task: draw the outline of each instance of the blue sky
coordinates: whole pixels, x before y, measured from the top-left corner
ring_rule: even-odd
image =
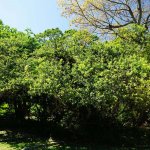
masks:
[[[43,31],[46,29],[50,28],[54,28],[58,27],[63,31],[70,28],[68,20],[61,16],[61,14],[60,10],[57,5],[56,0],[0,0],[0,18],[3,22],[3,23],[22,31],[28,28],[30,28],[34,33],[38,33]]]

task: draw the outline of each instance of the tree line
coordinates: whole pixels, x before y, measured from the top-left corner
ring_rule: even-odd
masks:
[[[150,123],[150,42],[150,36],[145,26],[134,24],[132,24],[118,30],[119,36],[110,41],[105,41],[101,42],[99,38],[85,30],[68,30],[64,32],[57,28],[55,29],[46,29],[43,33],[35,34],[28,30],[21,32],[2,23],[1,20],[0,27],[0,107],[7,106],[8,111],[7,115],[11,114],[18,120],[32,119],[42,122],[50,122],[61,126],[68,129],[78,129],[87,126],[111,126],[117,124],[124,126],[137,127]]]

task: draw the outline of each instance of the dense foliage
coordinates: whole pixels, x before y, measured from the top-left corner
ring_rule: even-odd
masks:
[[[44,122],[49,121],[67,128],[74,129],[87,126],[103,126],[107,125],[120,124],[124,126],[140,126],[144,124],[149,124],[150,118],[150,51],[150,42],[149,44],[150,37],[149,33],[144,27],[136,25],[131,25],[118,31],[120,36],[113,41],[105,42],[100,42],[99,38],[86,31],[82,31],[70,30],[63,32],[58,29],[49,29],[42,33],[35,35],[30,31],[20,32],[5,25],[1,21],[0,26],[0,105],[3,106],[7,104],[10,112],[18,119],[35,119]]]

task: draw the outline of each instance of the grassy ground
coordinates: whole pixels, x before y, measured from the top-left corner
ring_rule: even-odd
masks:
[[[56,140],[51,137],[44,139],[46,138],[40,138],[34,135],[19,131],[15,130],[2,130],[1,128],[0,133],[0,150],[150,150],[150,148],[149,147],[141,148],[123,148],[118,148],[102,147],[98,145],[89,145],[85,146],[79,145],[70,144],[66,144],[62,141],[60,141]]]
[[[51,138],[50,138],[46,140],[43,138],[39,138],[34,135],[29,134],[21,132],[21,131],[2,130],[0,132],[0,150],[19,150],[23,149],[28,150],[47,150],[51,149],[53,150],[62,148],[62,146],[56,142]]]
[[[10,144],[4,143],[0,143],[0,149],[3,150],[16,150],[9,145]]]

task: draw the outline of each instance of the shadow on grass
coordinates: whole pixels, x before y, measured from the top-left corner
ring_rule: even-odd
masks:
[[[19,122],[14,121],[16,120],[11,120],[0,119],[0,143],[6,143],[10,145],[15,150],[22,150],[20,149],[27,150],[150,150],[150,130],[148,129],[133,129],[127,128],[129,129],[121,128],[114,129],[109,128],[98,130],[100,129],[95,128],[95,132],[91,129],[85,130],[81,132],[72,133],[50,125],[51,124],[45,125],[41,125],[40,123],[32,121],[24,122],[25,123]]]

